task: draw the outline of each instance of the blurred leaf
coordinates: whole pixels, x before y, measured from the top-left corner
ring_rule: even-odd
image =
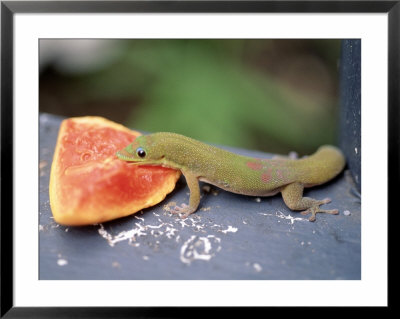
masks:
[[[135,129],[151,132],[160,131],[170,131],[179,133],[212,143],[258,149],[274,152],[285,152],[289,149],[305,153],[313,152],[319,145],[326,143],[334,143],[336,122],[335,107],[336,101],[335,97],[323,97],[324,105],[320,105],[321,98],[316,98],[288,87],[276,78],[271,76],[263,69],[257,69],[256,65],[247,62],[246,58],[254,56],[264,60],[263,53],[275,49],[269,40],[168,40],[135,40],[125,43],[126,50],[119,60],[101,70],[83,76],[71,78],[70,99],[93,101],[131,99],[141,103],[131,111],[131,115],[124,124]],[[340,42],[335,40],[312,40],[311,46],[332,65],[339,54],[334,50]],[[304,45],[299,41],[291,43],[298,45],[304,50]],[[248,50],[254,50],[255,54],[248,54]]]
[[[156,75],[154,83],[140,110],[134,112],[128,123],[132,127],[148,131],[172,131],[210,142],[250,148],[260,148],[253,133],[264,136],[266,142],[264,149],[268,149],[268,139],[275,138],[285,145],[313,151],[317,144],[332,142],[334,124],[325,110],[319,107],[320,112],[304,112],[305,108],[291,96],[289,91],[273,82],[264,74],[259,74],[242,64],[235,56],[223,55],[219,50],[211,49],[201,41],[187,41],[176,46],[164,43],[154,51],[158,55],[142,54],[134,54],[135,58],[141,57],[144,61],[137,61],[137,65],[150,65],[144,60],[148,58],[160,65],[159,60],[164,61],[159,68],[149,68]],[[172,54],[174,48],[180,53]]]

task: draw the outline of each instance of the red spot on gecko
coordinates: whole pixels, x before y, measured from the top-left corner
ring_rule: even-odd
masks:
[[[271,177],[271,175],[268,171],[267,173],[263,173],[261,176],[261,180],[266,183],[270,181]]]
[[[246,165],[250,168],[254,170],[260,170],[262,169],[262,165],[261,163],[253,162],[247,162]]]

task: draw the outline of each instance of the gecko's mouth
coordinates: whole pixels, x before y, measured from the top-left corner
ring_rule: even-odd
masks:
[[[160,160],[159,161],[155,161],[139,160],[135,159],[130,156],[132,154],[127,153],[125,150],[121,150],[116,152],[116,156],[121,160],[125,161],[129,165],[147,165],[162,166],[162,163],[160,163],[164,158],[166,156],[162,156]]]
[[[142,160],[128,160],[128,165],[135,165],[152,166],[166,166],[161,162],[164,158],[164,155],[161,159],[161,160],[152,161],[146,160],[140,161]]]
[[[117,151],[116,154],[117,157],[122,160],[133,163],[137,163],[138,161],[134,159],[131,158],[128,153],[124,152],[124,150],[120,151]]]

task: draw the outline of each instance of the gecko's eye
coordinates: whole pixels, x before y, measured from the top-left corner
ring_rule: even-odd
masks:
[[[136,151],[137,155],[141,158],[144,158],[146,156],[146,152],[143,148],[139,147],[139,149],[138,147]]]

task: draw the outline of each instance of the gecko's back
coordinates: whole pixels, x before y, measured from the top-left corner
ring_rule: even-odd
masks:
[[[331,179],[341,172],[345,163],[344,158],[340,150],[332,146],[321,146],[317,152],[310,156],[299,160],[285,159],[257,159],[236,154],[198,141],[175,133],[157,133],[153,135],[158,148],[163,147],[166,161],[171,163],[171,167],[186,169],[192,172],[200,179],[231,192],[249,195],[264,196],[272,195],[278,192],[281,187],[294,182],[300,182],[306,187],[321,184]]]

